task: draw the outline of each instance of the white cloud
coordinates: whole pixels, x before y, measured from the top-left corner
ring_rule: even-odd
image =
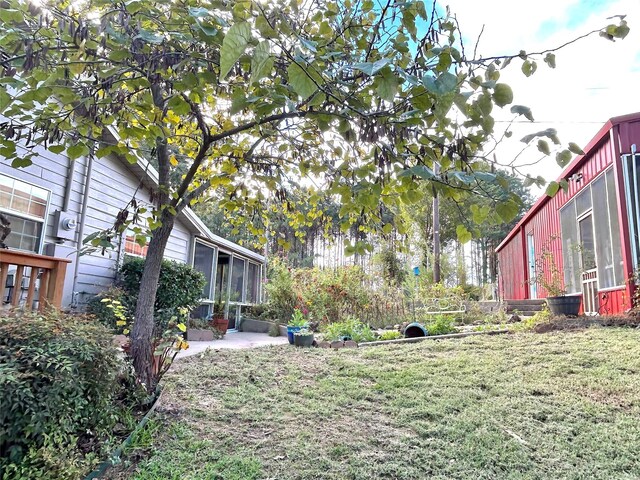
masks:
[[[515,94],[514,103],[526,105],[532,108],[537,124],[518,124],[513,128],[514,136],[496,152],[500,161],[508,161],[523,147],[519,140],[525,134],[551,127],[556,128],[563,144],[573,141],[584,147],[606,121],[611,117],[640,111],[640,96],[637,91],[640,80],[640,3],[636,0],[619,0],[602,3],[590,13],[580,8],[582,4],[595,3],[576,0],[540,0],[534,3],[493,0],[449,0],[451,11],[456,14],[466,39],[465,48],[469,54],[481,29],[485,25],[478,52],[486,57],[498,54],[516,53],[523,49],[530,52],[556,47],[586,32],[618,21],[605,19],[613,15],[626,14],[631,31],[625,40],[610,42],[596,35],[579,41],[556,52],[557,68],[552,70],[539,58],[537,72],[528,79],[520,72],[521,60],[517,59],[503,71],[501,80],[511,85]],[[554,179],[561,171],[553,156],[526,170],[530,173],[543,176],[548,180]],[[521,164],[532,163],[542,157],[535,147],[518,159]],[[497,119],[506,121],[512,118],[508,107],[495,115]],[[497,123],[497,132],[506,127],[505,123]],[[542,35],[549,31],[547,38]]]

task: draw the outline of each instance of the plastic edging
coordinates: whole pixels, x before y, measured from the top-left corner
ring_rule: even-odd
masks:
[[[423,337],[403,338],[392,340],[385,340],[359,343],[358,347],[376,346],[392,344],[415,343],[422,341],[432,340],[462,338],[470,336],[483,335],[493,335],[509,333],[510,331],[506,329],[501,330],[484,331],[474,332],[469,332],[449,334],[427,336]]]
[[[84,477],[84,480],[90,480],[99,479],[108,469],[117,464],[125,448],[132,442],[134,435],[138,433],[144,427],[155,410],[162,395],[163,390],[158,386],[153,404],[149,410],[123,442],[112,453],[109,458],[98,465],[97,468]]]

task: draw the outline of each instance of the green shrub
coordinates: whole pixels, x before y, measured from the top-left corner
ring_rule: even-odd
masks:
[[[347,317],[346,321],[330,323],[324,327],[324,339],[330,341],[340,340],[348,338],[357,342],[364,342],[373,341],[377,338],[369,326],[363,323],[354,317]]]
[[[449,315],[442,314],[434,316],[430,321],[428,321],[425,325],[429,335],[441,335],[451,333],[456,331],[454,324],[455,320],[453,316]]]
[[[88,312],[94,316],[102,324],[108,328],[120,334],[121,330],[117,324],[119,317],[110,305],[113,301],[120,302],[129,316],[135,307],[135,303],[132,304],[133,298],[127,294],[122,288],[114,287],[110,287],[91,298],[87,305]],[[105,301],[106,298],[111,302]]]
[[[189,265],[173,261],[163,260],[160,275],[154,311],[155,326],[153,334],[157,337],[166,331],[172,317],[182,318],[181,309],[192,310],[199,305],[203,289],[206,283],[204,275]],[[140,282],[144,266],[144,259],[131,257],[126,259],[119,272],[118,288],[108,290],[89,303],[90,311],[95,314],[102,323],[108,326],[115,325],[115,318],[113,314],[105,305],[98,305],[104,297],[119,300],[127,310],[129,315],[133,315],[139,291]]]
[[[274,258],[269,262],[268,267],[267,280],[265,284],[265,289],[267,296],[266,312],[268,316],[281,322],[286,322],[291,316],[296,306],[296,296],[291,272],[284,262],[278,258]]]
[[[380,335],[379,340],[393,340],[397,339],[402,338],[402,335],[399,331],[395,330],[390,330],[384,332]]]
[[[269,328],[268,335],[272,337],[276,337],[280,336],[280,329],[278,324],[276,323],[271,323]]]
[[[510,329],[516,331],[533,331],[538,324],[549,323],[553,319],[553,315],[546,306],[542,311],[536,312],[532,317],[526,318],[520,322],[513,324],[509,326]]]
[[[107,437],[117,422],[126,422],[126,411],[120,406],[120,401],[135,384],[121,385],[129,370],[119,356],[109,331],[90,317],[66,315],[54,312],[44,314],[35,312],[4,311],[0,316],[0,433],[0,476],[5,480],[23,478],[36,479],[77,478],[82,476],[76,473],[86,469],[86,460],[79,450],[79,445],[99,443]]]

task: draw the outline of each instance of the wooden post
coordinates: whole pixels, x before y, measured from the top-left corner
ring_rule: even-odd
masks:
[[[60,308],[62,300],[67,263],[60,261],[56,261],[56,267],[52,270],[50,275],[47,296],[51,305],[57,308]]]
[[[11,300],[11,305],[17,307],[20,299],[20,295],[22,288],[22,282],[24,269],[24,265],[18,265],[16,269],[13,285],[13,290]]]
[[[49,304],[47,293],[49,284],[50,270],[44,269],[40,279],[39,293],[38,298],[38,311],[43,312]]]

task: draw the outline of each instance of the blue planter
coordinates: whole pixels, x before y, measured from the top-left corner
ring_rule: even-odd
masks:
[[[287,326],[287,335],[289,343],[293,345],[294,343],[294,333],[299,331],[304,327],[296,326]]]

